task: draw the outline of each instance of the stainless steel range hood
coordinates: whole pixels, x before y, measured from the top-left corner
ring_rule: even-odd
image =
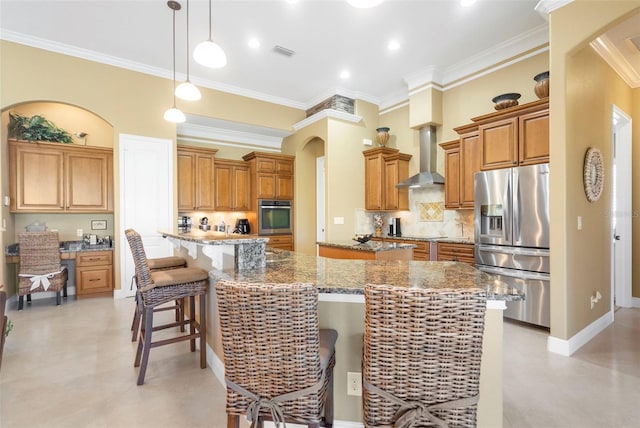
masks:
[[[437,160],[436,130],[435,126],[427,126],[419,129],[420,157],[420,172],[404,181],[396,185],[396,187],[405,187],[418,188],[444,184],[444,177],[436,172]]]

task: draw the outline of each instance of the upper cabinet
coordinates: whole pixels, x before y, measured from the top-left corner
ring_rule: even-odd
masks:
[[[486,170],[504,168],[521,165],[528,165],[549,162],[549,118],[548,97],[540,100],[514,107],[505,109],[488,115],[473,118],[474,125],[478,127],[480,148],[482,158],[481,169]]]
[[[445,183],[444,185],[445,191],[445,208],[452,209],[460,208],[460,140],[455,140],[439,144],[444,150]]]
[[[249,166],[245,161],[240,161],[221,159],[216,159],[215,164],[215,211],[248,211],[251,209],[250,200],[250,177]]]
[[[378,147],[363,152],[365,163],[365,210],[386,211],[409,210],[408,188],[397,188],[396,185],[409,177],[409,162],[411,155],[399,153],[399,150],[385,147]]]
[[[287,155],[252,152],[242,157],[249,163],[251,176],[252,192],[255,196],[251,198],[256,201],[260,199],[285,200],[293,200],[294,196],[294,161],[295,157]]]
[[[214,173],[214,158],[217,150],[183,146],[178,146],[177,160],[178,178],[178,211],[207,210],[214,210],[215,202]]]
[[[113,212],[113,151],[109,148],[70,145],[58,143],[32,143],[9,141],[10,208],[11,212],[69,212],[88,213]]]

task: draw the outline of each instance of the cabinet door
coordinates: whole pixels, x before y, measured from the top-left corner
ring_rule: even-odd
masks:
[[[481,147],[479,143],[479,138],[477,133],[474,133],[461,136],[460,143],[460,207],[465,208],[474,208],[474,174],[481,170],[481,162],[482,158]]]
[[[396,186],[399,182],[408,177],[408,162],[398,159],[385,161],[384,166],[384,178],[385,186],[383,194],[384,194],[384,210],[408,210],[409,208],[408,188],[397,188]]]
[[[547,109],[543,111],[528,114],[519,117],[519,164],[522,165],[545,163],[549,161],[549,113]]]
[[[481,169],[485,170],[511,167],[517,164],[518,160],[517,129],[517,118],[510,118],[479,126],[479,139],[481,148],[482,158]]]
[[[273,173],[258,173],[256,177],[257,185],[257,199],[276,199],[276,182],[277,174]]]
[[[201,210],[215,210],[215,205],[214,171],[214,154],[198,154],[196,158],[196,197],[196,209]]]
[[[178,151],[178,162],[177,166],[178,172],[178,210],[194,210],[196,207],[195,184],[196,176],[196,157],[194,153],[184,152]]]
[[[248,211],[251,209],[250,196],[250,174],[248,166],[243,167],[235,166],[233,170],[233,184],[232,189],[234,205],[233,204],[234,210],[241,211]]]
[[[230,211],[234,209],[233,196],[233,166],[224,164],[217,162],[215,166],[215,211]]]
[[[77,153],[68,153],[66,156],[65,170],[66,184],[66,207],[67,211],[71,211],[98,212],[103,211],[107,212],[110,210],[109,195],[110,182],[111,178],[109,172],[109,155],[103,154]]]
[[[294,196],[293,193],[293,176],[289,176],[277,175],[276,178],[276,199],[285,200],[292,200]]]
[[[60,151],[36,147],[21,147],[11,146],[10,159],[11,199],[11,211],[45,211],[49,212],[64,211],[65,202],[63,177],[64,173],[64,154]]]
[[[383,159],[381,155],[365,156],[365,210],[379,210],[383,209],[383,193],[382,176],[384,165]]]
[[[445,151],[445,208],[455,209],[459,208],[460,202],[460,154],[459,147]]]

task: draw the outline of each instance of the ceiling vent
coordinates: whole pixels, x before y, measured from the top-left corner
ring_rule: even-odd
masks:
[[[273,49],[275,52],[285,56],[290,57],[295,54],[295,51],[289,49],[282,46],[276,45]]]

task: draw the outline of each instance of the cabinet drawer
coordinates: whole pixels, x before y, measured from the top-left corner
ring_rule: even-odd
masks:
[[[76,266],[80,267],[91,266],[108,265],[112,265],[112,251],[91,251],[89,252],[78,252],[76,256]]]
[[[110,292],[112,289],[112,266],[107,266],[84,268],[80,268],[76,269],[76,284],[78,288],[77,293],[78,295],[98,293]]]
[[[438,242],[438,261],[458,261],[475,264],[474,248],[474,244],[446,243]]]
[[[286,250],[293,251],[294,247],[293,240],[293,235],[275,235],[273,236],[269,236],[269,241],[266,245],[269,247]]]

